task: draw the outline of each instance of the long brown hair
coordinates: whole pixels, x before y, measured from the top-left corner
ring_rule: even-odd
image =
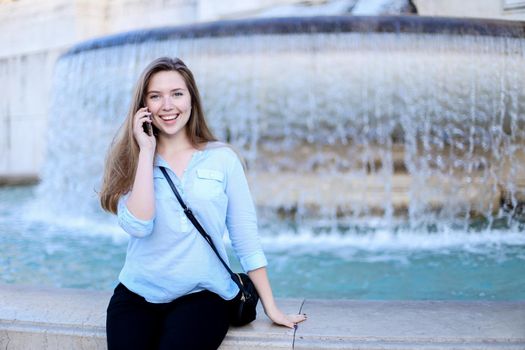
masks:
[[[106,159],[102,187],[99,195],[101,207],[106,211],[116,214],[118,201],[121,196],[131,190],[138,164],[139,148],[133,133],[133,117],[138,110],[145,105],[145,97],[149,83],[153,75],[162,71],[177,71],[183,78],[190,93],[192,106],[189,120],[185,127],[187,135],[192,145],[197,148],[209,141],[217,141],[208,127],[204,115],[199,92],[192,73],[181,59],[176,58],[162,57],[150,63],[144,70],[136,83],[129,111],[125,120],[111,143]]]

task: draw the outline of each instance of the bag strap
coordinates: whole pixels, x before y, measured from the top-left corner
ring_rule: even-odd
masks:
[[[206,232],[195,217],[190,208],[186,206],[179,193],[172,181],[165,167],[160,166],[160,169],[164,175],[171,188],[177,199],[183,209],[185,214],[195,227],[208,243],[219,259],[222,264],[228,271],[233,281],[235,282],[246,297],[246,298],[250,298],[249,293],[245,289],[241,281],[240,276],[233,272],[220,255],[215,246],[210,236]]]

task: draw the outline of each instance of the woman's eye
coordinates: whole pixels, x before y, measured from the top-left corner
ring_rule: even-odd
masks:
[[[183,93],[181,92],[176,92],[171,95],[174,96],[178,97],[183,96]]]
[[[150,95],[150,99],[154,100],[159,98],[159,96],[157,95]]]

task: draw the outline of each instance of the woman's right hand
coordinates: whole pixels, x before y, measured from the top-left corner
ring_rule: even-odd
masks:
[[[142,107],[136,112],[134,116],[134,123],[133,130],[134,136],[139,146],[140,150],[145,150],[155,152],[156,144],[156,139],[154,135],[150,136],[144,131],[143,127],[143,123],[147,122],[151,122],[151,114],[146,107]]]

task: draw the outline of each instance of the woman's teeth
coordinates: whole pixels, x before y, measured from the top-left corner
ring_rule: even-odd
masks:
[[[174,120],[180,115],[178,113],[177,115],[165,116],[161,116],[160,118],[165,121],[169,121]]]

